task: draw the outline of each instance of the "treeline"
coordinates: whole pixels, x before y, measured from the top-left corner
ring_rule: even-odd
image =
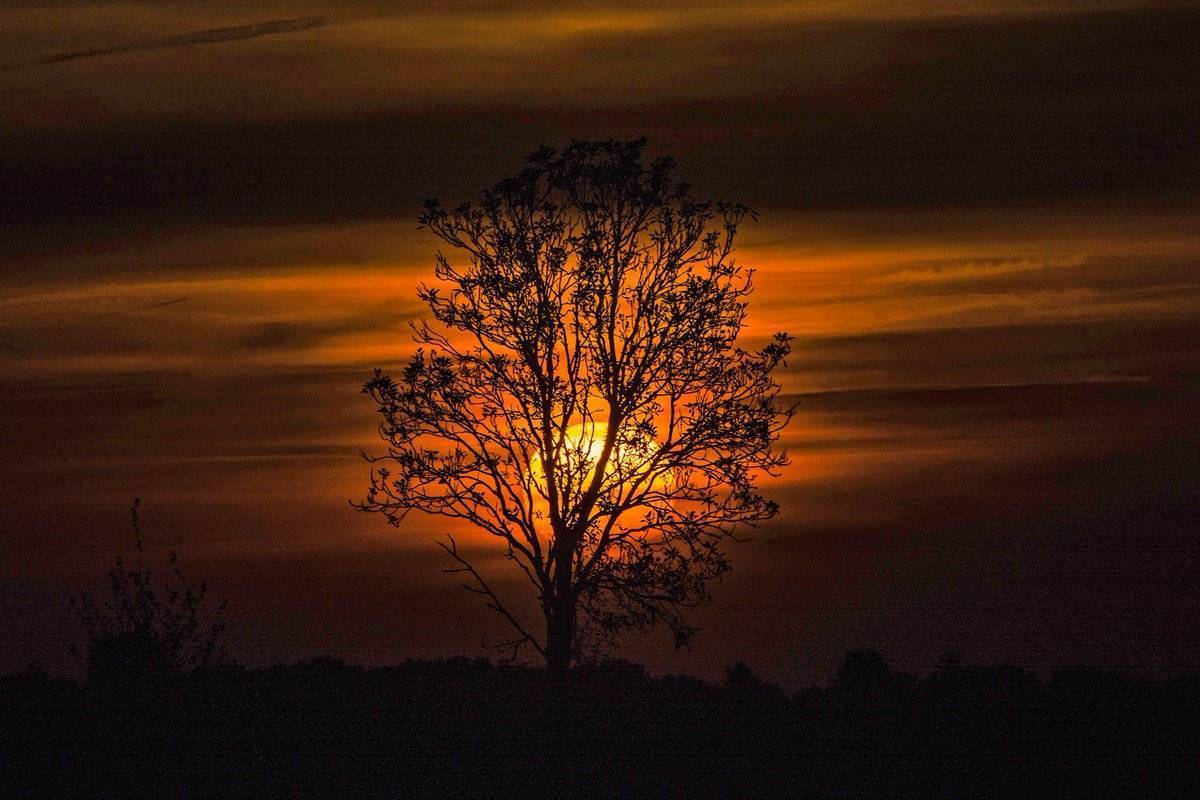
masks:
[[[10,797],[645,797],[1015,798],[1198,797],[1200,787],[1200,675],[1149,683],[1098,670],[1072,669],[1045,681],[1014,667],[966,667],[949,662],[923,678],[894,672],[875,652],[849,653],[831,684],[789,694],[736,664],[719,685],[679,676],[653,678],[628,661],[575,669],[567,679],[552,682],[544,671],[471,659],[408,662],[394,667],[358,667],[323,658],[253,671],[228,665],[191,671],[129,668],[98,674],[86,686],[31,671],[0,677],[0,790]]]

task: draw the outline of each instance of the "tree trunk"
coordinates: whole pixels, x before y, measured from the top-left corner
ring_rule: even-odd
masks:
[[[559,676],[564,675],[570,666],[575,648],[577,601],[572,583],[574,548],[566,545],[570,538],[562,535],[556,554],[557,563],[553,581],[553,595],[547,611],[546,661],[549,672]]]
[[[566,598],[558,600],[552,605],[549,618],[547,620],[547,632],[546,661],[549,672],[561,676],[570,668],[575,642],[576,605],[573,596],[568,595]]]

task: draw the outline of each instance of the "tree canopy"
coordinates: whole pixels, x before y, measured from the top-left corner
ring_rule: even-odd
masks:
[[[525,167],[470,202],[451,208],[428,200],[419,222],[450,247],[436,256],[435,282],[418,290],[432,317],[413,326],[420,348],[396,377],[378,371],[363,389],[377,402],[386,454],[366,456],[374,465],[363,509],[382,513],[395,525],[413,510],[466,523],[493,536],[533,586],[545,625],[532,625],[465,559],[452,535],[445,547],[473,590],[514,626],[513,651],[529,644],[557,669],[623,631],[665,625],[681,645],[694,633],[683,612],[709,596],[709,584],[731,568],[722,546],[730,537],[775,515],[778,506],[759,493],[755,479],[788,463],[776,440],[792,412],[778,403],[780,388],[771,375],[789,353],[789,336],[777,333],[756,351],[739,346],[753,274],[732,258],[737,230],[752,211],[737,203],[700,201],[676,177],[673,159],[643,157],[645,141],[573,142],[560,151],[545,147],[528,157]]]

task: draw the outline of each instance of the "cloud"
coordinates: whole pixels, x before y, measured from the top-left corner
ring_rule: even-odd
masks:
[[[415,318],[415,314],[395,311],[385,307],[378,307],[358,316],[315,322],[296,322],[281,320],[253,324],[239,331],[233,346],[236,350],[274,352],[300,350],[318,347],[345,336],[381,333],[394,333],[402,328],[403,324]]]
[[[0,70],[6,70],[62,63],[132,52],[159,50],[203,44],[217,44],[314,29],[325,25],[325,20],[317,15],[298,18],[267,21],[245,25],[221,27],[104,47],[58,53],[30,60],[0,63]]]
[[[1027,324],[928,327],[923,329],[798,337],[789,360],[789,375],[813,388],[844,389],[946,388],[958,386],[1080,382],[1115,379],[1175,379],[1194,374],[1200,355],[1200,319],[1193,316],[1175,319],[1154,317]]]
[[[1200,26],[1200,11],[1177,10],[1088,13],[1030,18],[881,21],[845,20],[702,29],[685,36],[657,29],[625,35],[587,34],[543,51],[527,52],[504,44],[463,44],[449,73],[400,22],[378,29],[336,28],[337,40],[294,50],[239,52],[236,62],[194,65],[166,61],[150,86],[144,75],[96,76],[62,90],[100,93],[76,97],[64,111],[128,107],[128,115],[99,126],[83,120],[51,126],[13,126],[0,159],[0,221],[22,227],[89,222],[224,220],[279,221],[360,218],[412,209],[427,193],[461,198],[488,184],[539,144],[580,137],[650,135],[654,147],[678,156],[690,181],[706,191],[772,209],[912,209],[1122,198],[1131,204],[1195,201],[1200,178],[1196,139],[1200,59],[1188,33]],[[29,97],[0,96],[14,118],[55,95],[54,84],[28,87]],[[367,70],[405,80],[362,80]]]

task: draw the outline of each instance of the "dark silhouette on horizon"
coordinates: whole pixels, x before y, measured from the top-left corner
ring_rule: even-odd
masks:
[[[1141,682],[1100,670],[1074,669],[1041,680],[1015,666],[967,667],[951,661],[922,677],[892,671],[877,652],[849,653],[832,683],[788,694],[742,665],[732,666],[723,685],[682,676],[649,677],[637,664],[614,660],[572,669],[566,682],[541,669],[463,658],[366,668],[323,657],[254,670],[228,664],[189,672],[167,671],[121,687],[84,685],[31,670],[0,677],[0,748],[5,765],[0,797],[620,797],[1023,798],[1195,797],[1200,788],[1200,675]]]
[[[184,579],[174,556],[168,580],[156,580],[145,562],[136,502],[132,514],[138,563],[109,570],[109,598],[77,603],[86,626],[88,670],[83,684],[32,668],[0,677],[0,797],[15,797],[607,797],[1022,798],[1195,797],[1200,779],[1200,674],[1147,682],[1100,669],[1070,668],[1043,680],[1016,666],[969,667],[952,655],[923,677],[896,671],[874,649],[848,652],[829,684],[789,693],[740,662],[730,666],[721,685],[682,675],[651,676],[638,664],[615,658],[559,671],[463,657],[366,668],[323,656],[253,670],[221,657],[221,609],[208,610],[202,586]]]

